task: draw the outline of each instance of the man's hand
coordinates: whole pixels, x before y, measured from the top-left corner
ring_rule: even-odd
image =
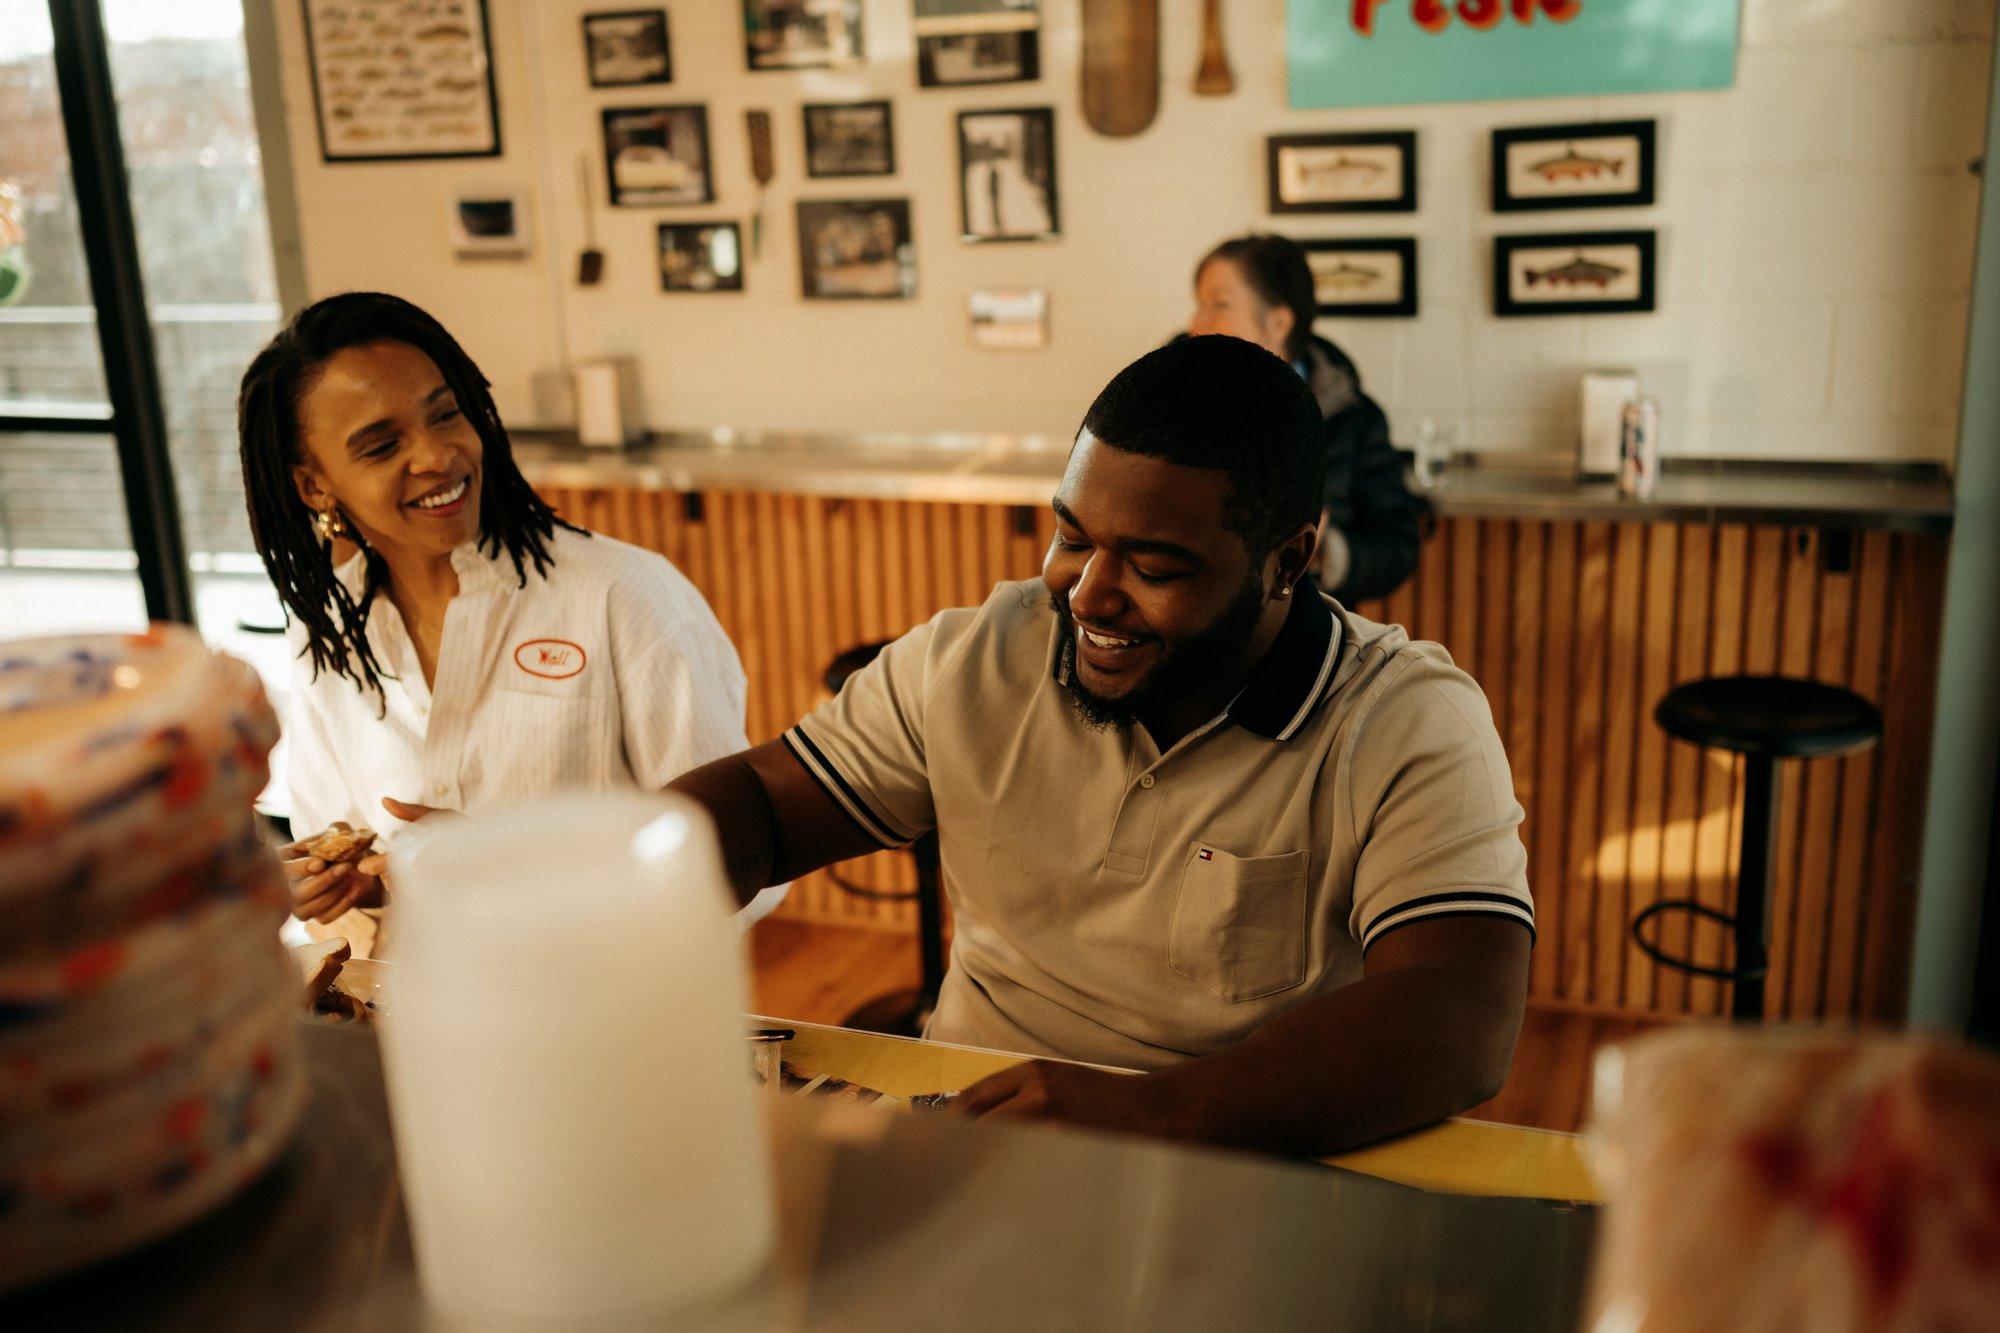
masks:
[[[991,1115],[1050,1120],[1117,1132],[1179,1138],[1192,1137],[1187,1106],[1175,1107],[1152,1076],[1119,1074],[1052,1061],[1030,1061],[1005,1069],[966,1088],[949,1105],[953,1112],[974,1116]]]

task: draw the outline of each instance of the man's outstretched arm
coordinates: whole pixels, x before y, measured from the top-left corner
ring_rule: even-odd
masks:
[[[1364,980],[1291,1008],[1234,1046],[1154,1074],[1132,1076],[1035,1061],[1000,1072],[965,1090],[956,1105],[972,1113],[1012,1114],[1306,1156],[1321,1156],[1414,1129],[1466,1111],[1498,1092],[1510,1063],[1525,1009],[1531,936],[1519,923],[1505,917],[1469,915],[1415,922],[1383,936],[1369,952]]]
[[[883,847],[842,810],[781,741],[771,741],[691,770],[669,784],[668,789],[693,799],[707,810],[715,824],[731,886],[741,902],[747,903],[760,889],[796,878],[832,863],[879,850]]]

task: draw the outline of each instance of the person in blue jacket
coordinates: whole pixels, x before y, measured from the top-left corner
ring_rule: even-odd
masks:
[[[1195,275],[1196,307],[1188,329],[1189,334],[1228,334],[1254,342],[1292,364],[1311,389],[1324,419],[1328,454],[1318,583],[1344,605],[1387,595],[1405,581],[1416,567],[1425,505],[1405,484],[1401,460],[1391,445],[1387,419],[1379,405],[1362,390],[1359,373],[1346,353],[1311,330],[1318,305],[1313,278],[1303,250],[1288,238],[1270,234],[1252,234],[1222,242],[1202,258]]]

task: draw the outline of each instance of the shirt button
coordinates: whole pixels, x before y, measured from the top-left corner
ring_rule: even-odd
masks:
[[[434,786],[432,790],[432,794],[437,797],[444,797],[448,791],[448,785],[440,783]]]
[[[1146,774],[1141,777],[1140,782],[1140,786],[1145,789],[1151,789],[1155,784],[1155,777],[1151,774]]]

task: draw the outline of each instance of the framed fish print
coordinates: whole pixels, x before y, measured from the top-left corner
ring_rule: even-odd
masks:
[[[1492,133],[1492,207],[1499,212],[1650,205],[1655,202],[1655,120],[1634,120],[1500,129]]]
[[[1390,238],[1347,238],[1301,241],[1313,278],[1320,317],[1404,317],[1416,315],[1418,298],[1417,243],[1414,237]]]
[[[485,0],[442,0],[417,6],[396,0],[303,0],[309,69],[323,160],[329,163],[496,156],[502,152]]]
[[[1416,134],[1412,131],[1271,136],[1267,140],[1268,209],[1273,213],[1328,212],[1413,212],[1417,206],[1416,171]]]
[[[1501,236],[1494,238],[1495,315],[1504,316],[1649,312],[1656,309],[1656,233],[1652,231],[1604,231]]]

